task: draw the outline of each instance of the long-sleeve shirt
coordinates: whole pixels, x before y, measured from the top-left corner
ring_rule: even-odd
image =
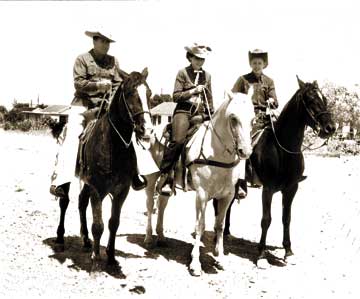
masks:
[[[98,90],[97,83],[98,82],[106,79],[110,81],[114,84],[119,84],[122,80],[118,61],[114,56],[107,55],[101,60],[97,59],[92,49],[91,51],[80,55],[76,58],[73,69],[73,73],[75,92],[75,97],[71,104],[74,105],[78,105],[90,107],[94,105],[95,99],[103,98],[104,94]]]
[[[193,107],[193,102],[192,104],[191,99],[194,95],[190,94],[192,89],[199,85],[204,85],[205,87],[206,98],[203,92],[196,96],[201,96],[201,104],[198,111],[202,112],[206,110],[206,100],[207,100],[209,107],[210,111],[213,111],[213,102],[211,82],[211,77],[209,73],[201,69],[198,76],[196,81],[197,73],[191,65],[179,71],[176,77],[173,95],[174,102],[178,103],[175,112],[183,111],[184,112],[190,112],[191,107]]]
[[[252,99],[254,107],[255,113],[261,111],[265,111],[267,106],[266,101],[272,97],[275,101],[275,106],[278,107],[278,103],[273,80],[269,77],[263,74],[258,77],[252,72],[251,73],[241,76],[237,79],[232,89],[232,92],[239,92],[247,94],[249,89],[250,85],[253,85],[254,89],[254,93]]]

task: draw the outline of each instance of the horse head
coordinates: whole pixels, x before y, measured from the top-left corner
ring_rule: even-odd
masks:
[[[254,117],[254,112],[251,100],[251,96],[239,93],[225,92],[225,101],[219,108],[213,117],[223,121],[223,125],[224,129],[222,133],[224,133],[223,138],[226,136],[231,136],[232,145],[240,159],[245,159],[249,158],[252,152],[251,135],[251,121]]]
[[[328,102],[327,98],[323,95],[316,81],[312,83],[305,83],[297,77],[298,83],[300,88],[299,91],[300,99],[306,111],[306,116],[305,120],[306,124],[310,126],[316,133],[317,131],[319,137],[323,138],[327,138],[334,134],[336,127],[332,117],[332,113],[328,109]]]
[[[122,86],[123,98],[130,121],[133,123],[135,132],[137,138],[144,139],[148,139],[153,131],[152,123],[151,121],[149,107],[148,103],[151,95],[151,91],[146,81],[148,74],[147,67],[141,73],[137,72],[132,72],[128,75],[126,75]]]

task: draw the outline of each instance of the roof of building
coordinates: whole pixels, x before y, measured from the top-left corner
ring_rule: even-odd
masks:
[[[177,104],[178,103],[170,102],[163,102],[151,109],[150,111],[152,115],[157,115],[172,116],[174,111]]]
[[[50,105],[43,109],[39,108],[37,108],[32,111],[27,111],[23,113],[36,114],[55,115],[68,115],[67,110],[70,109],[71,106],[67,105]]]

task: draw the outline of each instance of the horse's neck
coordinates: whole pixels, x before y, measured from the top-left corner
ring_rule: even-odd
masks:
[[[232,162],[235,158],[235,153],[233,150],[233,141],[232,137],[227,129],[227,125],[225,116],[221,116],[219,115],[207,124],[209,126],[204,140],[203,147],[203,151],[205,156],[212,156],[212,159],[225,162]]]
[[[304,137],[305,126],[304,113],[305,111],[297,93],[293,97],[284,108],[279,117],[275,125],[275,130],[276,136],[281,145],[290,150],[295,151],[300,150]]]

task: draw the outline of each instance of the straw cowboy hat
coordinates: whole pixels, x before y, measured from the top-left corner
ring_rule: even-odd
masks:
[[[249,59],[249,63],[251,63],[251,60],[255,58],[261,58],[264,62],[265,66],[264,67],[265,69],[268,65],[268,53],[265,51],[258,49],[254,49],[253,51],[249,51],[248,53]]]
[[[186,51],[199,58],[205,59],[211,51],[212,51],[210,47],[204,45],[200,45],[196,43],[192,44],[194,45],[184,47]]]
[[[111,43],[111,42],[115,42],[115,40],[111,39],[112,36],[110,34],[107,36],[103,34],[98,31],[85,31],[85,34],[90,37],[92,37],[90,38],[99,37],[105,40],[106,40]]]

